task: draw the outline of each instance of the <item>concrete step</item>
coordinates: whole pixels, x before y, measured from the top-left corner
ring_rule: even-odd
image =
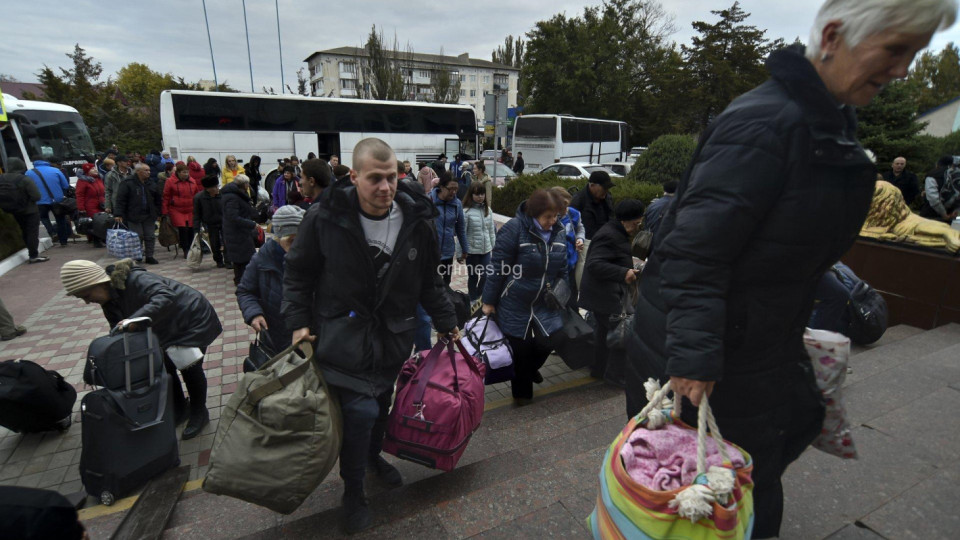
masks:
[[[907,325],[899,325],[888,328],[880,340],[872,344],[864,346],[855,344],[851,345],[851,355],[853,356],[864,353],[924,332],[924,330],[919,328]]]
[[[878,346],[872,346],[868,349],[852,356],[850,362],[852,372],[847,375],[846,382],[848,386],[865,379],[953,345],[960,343],[960,324],[949,324],[931,330],[913,334]],[[900,335],[914,331],[909,327],[898,326],[896,334]]]
[[[369,476],[367,491],[376,526],[366,537],[398,537],[464,538],[482,533],[515,536],[516,531],[532,531],[549,522],[558,536],[583,537],[587,533],[584,520],[593,507],[596,490],[595,480],[603,453],[626,421],[623,391],[597,383],[537,398],[532,404],[522,407],[508,406],[488,411],[454,472],[445,473],[386,456],[404,474],[405,486],[390,490]],[[339,512],[342,483],[335,469],[298,510],[287,517],[235,499],[214,496],[198,490],[183,494],[168,524],[163,538],[236,538],[247,534],[252,538],[287,538],[340,537]],[[106,535],[120,522],[121,513],[88,522],[91,531]]]

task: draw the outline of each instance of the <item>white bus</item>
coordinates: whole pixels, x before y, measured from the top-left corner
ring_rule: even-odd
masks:
[[[160,110],[163,145],[174,160],[184,160],[191,155],[201,163],[213,156],[223,167],[226,155],[234,154],[241,163],[258,154],[262,161],[261,171],[265,176],[276,164],[276,160],[295,155],[303,161],[311,151],[324,160],[337,154],[342,164],[351,165],[353,147],[365,137],[379,137],[391,145],[400,161],[432,162],[443,152],[452,161],[456,153],[475,155],[478,135],[475,111],[470,106],[432,104],[420,102],[401,102],[307,97],[303,96],[168,90],[161,93]]]
[[[84,163],[93,162],[95,150],[87,128],[81,116],[76,109],[65,105],[52,103],[17,99],[9,94],[3,94],[3,103],[7,116],[7,122],[0,124],[0,136],[2,140],[0,151],[3,163],[7,164],[7,159],[14,157],[24,160],[28,168],[33,168],[32,158],[52,159],[60,160],[63,170],[70,173],[71,181],[75,182],[76,173],[72,171]]]
[[[625,122],[548,114],[532,114],[520,116],[515,119],[512,150],[515,158],[522,151],[525,169],[535,171],[559,161],[567,161],[596,163],[626,160],[628,152],[628,126]]]

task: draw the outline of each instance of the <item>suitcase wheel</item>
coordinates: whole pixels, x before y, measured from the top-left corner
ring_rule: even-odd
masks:
[[[115,498],[113,494],[107,491],[101,492],[100,499],[101,503],[106,506],[110,506],[115,503]]]

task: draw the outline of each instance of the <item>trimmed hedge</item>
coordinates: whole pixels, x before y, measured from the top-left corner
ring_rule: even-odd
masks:
[[[573,194],[586,187],[587,178],[572,180],[562,179],[553,173],[543,173],[541,174],[521,175],[508,182],[504,187],[496,189],[493,194],[492,209],[497,213],[511,217],[515,215],[518,207],[536,189],[544,189],[559,185],[564,187]],[[615,179],[616,186],[610,191],[615,203],[627,198],[633,198],[638,199],[647,204],[653,199],[663,195],[662,185],[636,182],[626,179]]]
[[[18,224],[13,215],[8,214],[0,209],[0,261],[24,248],[24,245]]]
[[[690,162],[696,147],[697,141],[692,135],[663,135],[653,140],[645,151],[637,158],[626,178],[639,182],[663,184],[671,180],[679,181]]]

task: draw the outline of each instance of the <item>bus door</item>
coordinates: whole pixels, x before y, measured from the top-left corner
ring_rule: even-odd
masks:
[[[341,162],[343,163],[340,145],[340,133],[317,133],[315,137],[318,143],[317,150],[316,152],[318,157],[329,161],[331,156],[336,155],[341,158]]]
[[[294,139],[294,153],[301,161],[307,159],[306,156],[310,153],[318,153],[319,149],[319,142],[317,134],[313,132],[299,133],[295,132],[293,135]]]
[[[459,139],[444,139],[444,149],[443,153],[447,156],[449,162],[454,162],[456,157],[460,152],[460,143]]]

